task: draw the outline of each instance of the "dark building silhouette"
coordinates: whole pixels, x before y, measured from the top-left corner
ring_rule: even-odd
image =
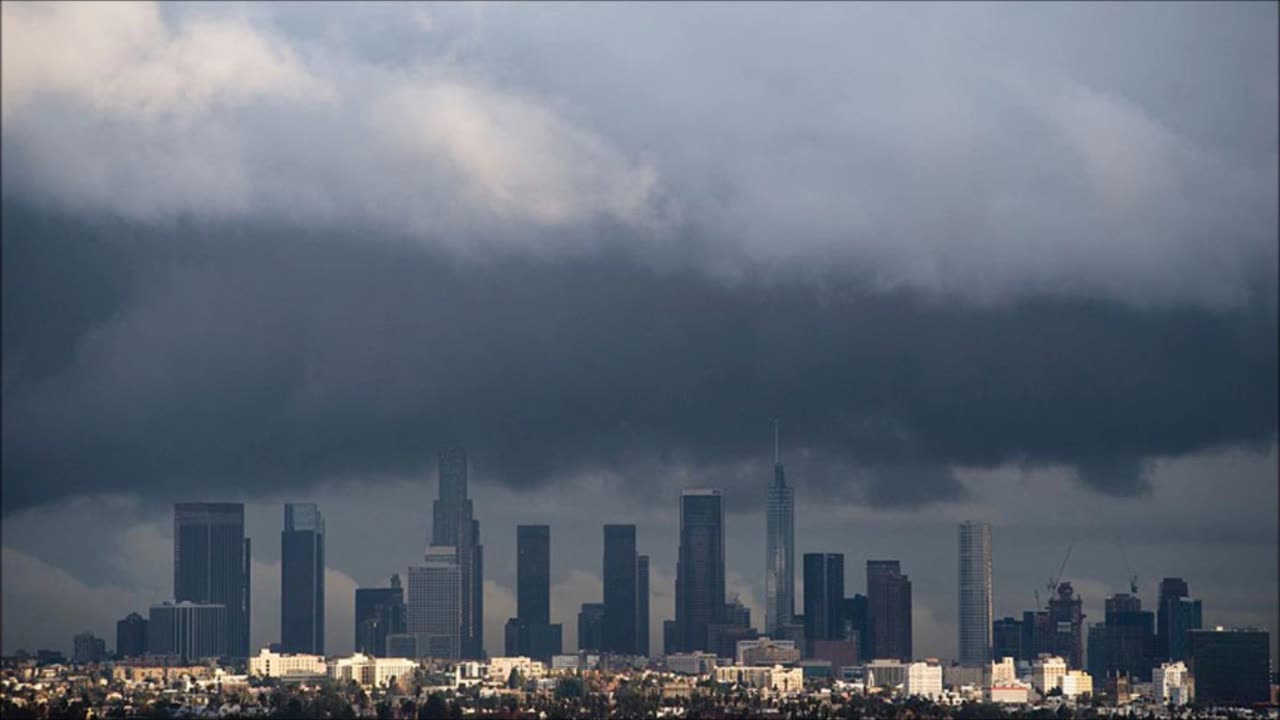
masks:
[[[282,532],[281,571],[281,650],[286,653],[324,654],[324,580],[325,566],[323,517],[314,503],[291,503],[284,506],[284,528]]]
[[[174,505],[174,598],[177,603],[215,604],[225,606],[225,618],[221,627],[226,635],[220,649],[228,657],[243,658],[248,657],[249,645],[250,596],[250,542],[244,535],[244,505],[237,503],[179,503]]]
[[[844,555],[838,554],[806,553],[803,557],[804,589],[804,623],[806,644],[816,640],[838,640],[844,638],[844,625],[842,618],[844,599]]]
[[[1012,617],[1007,617],[994,621],[993,626],[993,658],[998,661],[1004,657],[1012,657],[1016,661],[1025,659],[1022,654],[1022,632],[1023,622]]]
[[[725,543],[724,512],[721,491],[710,489],[690,489],[683,491],[680,501],[680,536],[675,589],[676,634],[679,651],[712,651],[709,630],[712,624],[722,624],[725,602]]]
[[[517,529],[517,618],[530,624],[548,624],[550,620],[550,528],[546,525],[519,525]]]
[[[1063,582],[1058,585],[1057,595],[1049,600],[1049,620],[1051,624],[1054,639],[1052,652],[1065,660],[1069,668],[1084,669],[1084,617],[1082,599],[1075,594],[1070,582]]]
[[[637,559],[637,599],[636,654],[647,657],[650,653],[650,600],[649,577],[650,558],[646,555],[639,555]]]
[[[578,650],[597,651],[602,650],[604,629],[605,607],[604,603],[583,603],[578,618]]]
[[[1043,653],[1055,654],[1056,632],[1047,610],[1024,611],[1021,627],[1022,638],[1019,659],[1030,662]]]
[[[1189,651],[1188,636],[1189,631],[1203,628],[1201,600],[1193,600],[1188,597],[1189,591],[1187,583],[1180,578],[1165,578],[1160,582],[1157,612],[1156,645],[1156,657],[1174,661],[1187,660]]]
[[[1200,704],[1245,706],[1269,702],[1271,670],[1270,665],[1269,632],[1249,629],[1199,629],[1188,631],[1189,668],[1195,679],[1195,700]]]
[[[911,660],[912,654],[911,584],[908,577],[901,573],[899,561],[867,561],[867,571],[869,640],[866,659],[882,658],[887,659]]]
[[[866,595],[856,594],[851,597],[842,599],[842,638],[856,642],[857,653],[860,658],[865,658],[866,646],[869,637],[868,622],[868,601]]]
[[[603,651],[621,654],[636,654],[637,648],[638,576],[635,525],[610,524],[604,526],[603,581],[603,597],[605,609]]]
[[[465,448],[450,448],[440,453],[438,459],[439,498],[433,502],[433,518],[431,546],[457,548],[457,557],[461,578],[461,610],[460,657],[468,659],[483,659],[483,547],[480,542],[479,522],[474,517],[472,501],[468,498],[468,461]]]
[[[546,525],[519,525],[517,529],[517,617],[510,619],[505,628],[505,651],[508,656],[525,656],[547,662],[562,650],[561,625],[550,625],[550,528]]]
[[[387,645],[388,635],[404,635],[407,631],[405,598],[399,575],[392,575],[389,587],[375,588],[360,588],[355,591],[355,652],[377,657],[385,657],[389,651]]]
[[[147,620],[135,611],[116,623],[116,656],[122,659],[140,657],[147,653]]]
[[[97,637],[91,633],[85,632],[73,637],[73,658],[74,662],[83,664],[103,662],[107,657],[105,640]]]
[[[1089,632],[1088,671],[1095,679],[1121,675],[1137,681],[1149,682],[1155,660],[1154,616],[1152,612],[1142,610],[1140,598],[1121,593],[1105,599],[1105,622],[1091,627]]]

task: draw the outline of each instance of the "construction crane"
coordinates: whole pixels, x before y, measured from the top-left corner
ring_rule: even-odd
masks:
[[[1051,600],[1057,590],[1058,586],[1065,571],[1066,566],[1074,546],[1075,539],[1073,536],[1070,541],[1065,555],[1056,575],[1049,580],[1047,587],[1049,599]],[[1039,607],[1039,599],[1037,594],[1037,607]]]

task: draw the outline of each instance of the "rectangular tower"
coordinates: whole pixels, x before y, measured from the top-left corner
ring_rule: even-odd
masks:
[[[324,654],[324,573],[325,569],[323,517],[314,503],[295,503],[284,506],[284,528],[282,533],[281,572],[281,646],[284,653]]]
[[[244,537],[244,505],[237,503],[179,503],[174,506],[174,597],[176,603],[216,604],[225,606],[225,620],[220,626],[227,636],[219,646],[229,657],[246,658],[249,653],[249,540]]]
[[[629,655],[636,653],[636,633],[638,605],[637,598],[637,572],[636,525],[609,524],[604,526],[603,585],[603,594],[605,610],[603,651]]]
[[[958,632],[959,664],[969,667],[981,667],[992,661],[992,633],[993,629],[992,592],[992,562],[991,529],[989,524],[969,521],[959,525],[959,616]]]
[[[720,622],[725,606],[725,577],[724,514],[721,490],[715,489],[689,489],[682,492],[680,503],[680,532],[675,591],[676,632],[681,651],[711,651],[708,633],[709,626]]]
[[[869,645],[867,657],[910,661],[912,654],[911,584],[907,576],[901,573],[899,560],[879,561],[867,561]]]

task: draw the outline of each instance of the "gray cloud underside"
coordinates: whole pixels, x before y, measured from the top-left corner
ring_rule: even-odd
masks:
[[[944,303],[903,292],[872,291],[866,278],[837,267],[824,274],[760,273],[719,281],[675,261],[657,265],[626,251],[626,229],[597,227],[596,249],[550,259],[510,256],[464,260],[409,243],[342,230],[310,234],[266,223],[149,225],[98,218],[83,220],[9,200],[3,207],[3,484],[6,512],[78,494],[157,489],[200,496],[210,485],[250,494],[281,491],[337,476],[426,470],[437,447],[458,441],[469,446],[485,478],[525,489],[586,472],[616,473],[638,488],[662,486],[673,467],[705,482],[757,484],[769,451],[769,421],[783,418],[792,469],[838,496],[874,505],[915,505],[962,496],[953,467],[1072,465],[1086,487],[1118,496],[1145,492],[1144,461],[1227,445],[1269,446],[1276,434],[1277,321],[1274,303],[1262,300],[1229,310],[1176,307],[1139,309],[1117,302],[1034,296],[990,306]]]

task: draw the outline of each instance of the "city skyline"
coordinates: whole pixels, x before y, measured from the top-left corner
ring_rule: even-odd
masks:
[[[1077,661],[1093,635],[1128,663],[1152,613],[1158,651],[1175,624],[1265,627],[1280,667],[1278,497],[1280,362],[1278,7],[1273,3],[658,5],[41,3],[0,3],[3,450],[0,454],[0,652],[69,647],[84,630],[110,640],[117,621],[168,601],[229,604],[226,610],[163,610],[160,615],[208,615],[237,655],[284,640],[287,563],[280,513],[287,503],[313,504],[324,514],[323,573],[310,584],[327,654],[353,649],[356,588],[383,588],[399,573],[407,598],[432,546],[456,548],[461,654],[501,653],[519,603],[518,526],[549,527],[548,619],[574,648],[579,610],[628,583],[631,552],[606,573],[603,525],[633,525],[637,587],[647,577],[648,614],[633,624],[656,656],[667,621],[694,615],[692,636],[734,637],[730,614],[763,630],[805,603],[800,559],[812,552],[844,556],[845,595],[866,594],[866,562],[895,559],[911,582],[911,655],[961,654],[960,523],[991,526],[990,619],[1062,610],[1031,634]],[[191,502],[239,507],[215,553],[183,552],[211,532],[176,527],[174,506]],[[718,519],[682,554],[680,494],[691,487],[719,489]],[[695,604],[677,602],[677,576],[698,575]],[[1053,600],[1067,582],[1081,605]]]

